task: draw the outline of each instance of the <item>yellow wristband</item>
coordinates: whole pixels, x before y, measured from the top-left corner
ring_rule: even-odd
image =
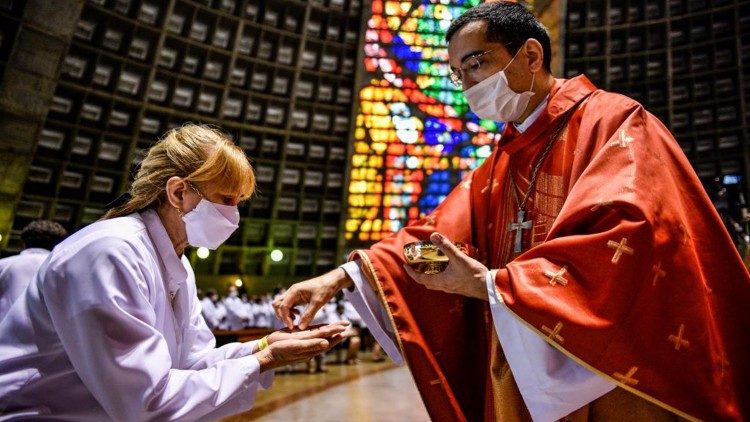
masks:
[[[268,347],[269,346],[268,341],[268,336],[264,336],[263,338],[259,340],[258,345],[259,351],[261,351]]]

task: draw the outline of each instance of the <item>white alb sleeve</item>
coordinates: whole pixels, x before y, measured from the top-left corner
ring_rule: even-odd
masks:
[[[519,319],[510,312],[497,293],[493,274],[488,272],[486,278],[489,301],[494,325],[504,353],[525,403],[534,421],[553,421],[558,420],[598,398],[615,388],[615,384],[593,373],[577,363],[550,345],[537,334],[524,325]]]
[[[390,358],[398,365],[404,365],[404,360],[396,344],[396,333],[394,333],[386,310],[367,280],[365,279],[357,262],[351,261],[341,266],[354,283],[354,289],[350,291],[349,289],[344,289],[344,294],[354,307],[377,341]]]

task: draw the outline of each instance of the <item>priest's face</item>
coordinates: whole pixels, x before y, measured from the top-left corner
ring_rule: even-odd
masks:
[[[453,35],[449,44],[449,63],[452,71],[461,76],[462,87],[464,91],[503,69],[510,63],[505,72],[511,89],[518,93],[527,91],[531,83],[532,74],[529,68],[529,60],[523,46],[514,60],[504,45],[498,42],[494,42],[486,40],[487,23],[483,21],[475,21],[467,24]]]

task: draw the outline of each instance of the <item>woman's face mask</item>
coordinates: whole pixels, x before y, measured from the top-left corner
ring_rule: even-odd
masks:
[[[200,192],[193,187],[200,197],[201,195],[201,200],[194,209],[182,216],[185,226],[188,242],[191,245],[195,247],[205,247],[213,250],[225,242],[238,227],[240,218],[239,211],[237,206],[222,205],[206,200]]]

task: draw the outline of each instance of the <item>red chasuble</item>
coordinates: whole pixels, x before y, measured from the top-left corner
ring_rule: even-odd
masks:
[[[434,231],[478,247],[480,260],[491,269],[497,269],[496,290],[511,312],[529,328],[578,363],[644,399],[687,418],[737,420],[750,418],[750,361],[744,337],[750,335],[750,277],[691,166],[667,128],[633,99],[596,89],[585,77],[555,81],[546,109],[527,131],[515,137],[508,129],[487,162],[469,175],[430,216],[369,248],[352,253],[351,259],[358,259],[387,308],[401,349],[433,420],[494,420],[493,383],[489,372],[494,330],[487,302],[429,290],[411,280],[403,270],[403,244],[427,238]],[[522,197],[529,188],[532,171],[557,126],[563,128],[541,168],[525,209],[532,226],[523,232],[523,252],[514,254],[515,231],[509,231],[518,209],[512,190],[510,171]]]

